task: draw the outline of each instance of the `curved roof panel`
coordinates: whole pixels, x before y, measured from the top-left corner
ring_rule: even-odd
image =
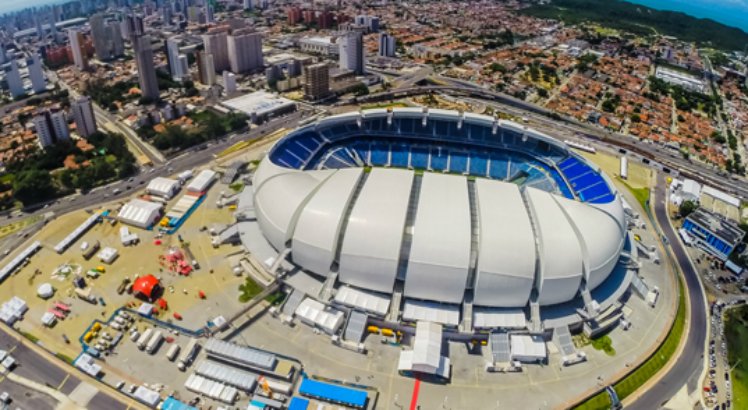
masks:
[[[383,292],[391,292],[394,286],[411,189],[414,175],[413,171],[375,168],[368,175],[352,209],[348,221],[342,244],[339,267],[339,278],[343,282],[367,289]]]
[[[592,290],[605,280],[612,270],[617,262],[624,244],[625,234],[616,220],[610,215],[603,211],[581,203],[563,198],[559,198],[558,202],[564,209],[569,217],[576,225],[584,252],[586,268],[586,277],[588,288]]]
[[[475,185],[478,217],[480,226],[479,246],[474,299],[475,305],[490,306],[517,307],[525,306],[530,296],[535,275],[536,255],[534,235],[529,216],[518,187],[514,184],[482,179],[477,179]]]
[[[302,172],[290,172],[269,177],[263,184],[256,188],[255,195],[255,204],[257,219],[260,226],[272,246],[278,250],[284,249],[286,243],[291,237],[296,218],[301,208],[314,190],[321,182],[308,173]]]
[[[313,195],[301,212],[293,234],[292,253],[292,258],[295,263],[302,266],[306,269],[323,276],[328,274],[336,252],[340,230],[345,212],[349,205],[357,184],[364,170],[360,168],[349,168],[339,170],[325,181]]]
[[[538,302],[542,305],[550,305],[564,302],[573,299],[579,289],[583,273],[583,261],[582,250],[576,232],[552,194],[532,188],[528,188],[525,192],[530,204],[538,241],[539,260],[540,270],[537,278]]]
[[[471,243],[471,219],[466,176],[460,176],[425,173],[422,180],[407,269],[404,292],[405,296],[420,299],[432,300],[450,303],[460,303],[463,298],[467,280],[470,261]]]

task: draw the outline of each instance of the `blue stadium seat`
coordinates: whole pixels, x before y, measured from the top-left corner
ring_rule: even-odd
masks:
[[[594,173],[588,173],[584,175],[570,181],[573,188],[578,192],[588,187],[596,184],[603,180],[598,174]]]
[[[506,180],[508,176],[508,159],[502,156],[492,155],[490,158],[490,162],[489,177],[496,179]]]
[[[396,167],[403,168],[407,168],[409,165],[409,149],[407,145],[397,145],[393,144],[391,147],[391,166]]]
[[[351,148],[359,157],[366,165],[371,165],[370,156],[370,146],[368,142],[359,142],[352,145],[351,144]]]
[[[455,173],[463,173],[467,172],[468,166],[467,154],[463,152],[458,152],[452,151],[450,155],[450,160],[449,171]]]
[[[586,202],[593,199],[603,196],[610,193],[610,191],[605,182],[601,180],[598,184],[596,184],[578,192],[580,199]]]
[[[413,147],[411,150],[411,157],[410,164],[412,168],[419,169],[427,169],[429,162],[429,156],[430,152],[428,148],[422,147]]]
[[[372,144],[370,161],[372,166],[384,166],[389,164],[389,146],[384,144],[378,143]]]
[[[559,172],[555,170],[550,170],[550,174],[554,181],[555,181],[556,185],[563,196],[570,199],[574,199],[574,196],[568,186]]]
[[[487,176],[488,174],[487,165],[488,167],[488,156],[484,153],[474,153],[470,155],[470,174],[477,176]]]
[[[435,171],[446,171],[448,164],[448,152],[445,148],[439,149],[435,148],[431,150],[431,158],[430,167]]]

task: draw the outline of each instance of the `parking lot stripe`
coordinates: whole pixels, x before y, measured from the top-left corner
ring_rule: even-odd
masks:
[[[70,376],[70,374],[68,372],[66,375],[59,385],[56,390],[58,390],[59,391],[68,379]]]

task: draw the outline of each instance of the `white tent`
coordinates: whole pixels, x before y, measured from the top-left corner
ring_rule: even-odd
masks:
[[[398,368],[399,371],[411,371],[437,375],[444,378],[449,378],[450,370],[450,359],[441,355],[442,345],[442,325],[432,322],[418,321],[416,327],[416,333],[413,351],[402,351],[399,359]]]
[[[116,259],[118,255],[118,251],[114,248],[110,247],[106,247],[100,252],[99,252],[98,256],[101,261],[105,263],[110,264]]]
[[[53,326],[55,324],[57,320],[54,314],[50,312],[46,312],[42,315],[41,319],[41,323],[46,326],[49,327]]]
[[[320,302],[310,298],[307,298],[300,303],[295,312],[296,316],[309,325],[317,327],[330,334],[334,334],[342,324],[344,320],[343,312],[329,307]]]
[[[547,356],[546,344],[542,336],[532,335],[511,335],[510,337],[511,353],[512,359],[524,362],[535,362],[545,360]]]
[[[48,283],[44,283],[39,286],[37,290],[37,294],[39,297],[43,299],[47,299],[53,296],[55,291],[53,287]]]
[[[181,186],[180,182],[177,180],[161,177],[157,177],[151,180],[146,188],[146,192],[151,195],[155,195],[169,199],[173,197],[179,190]]]
[[[118,214],[118,219],[124,223],[145,229],[157,222],[160,217],[160,213],[162,205],[157,203],[146,201],[139,199],[133,199],[122,207]]]
[[[191,192],[205,192],[216,179],[216,172],[211,170],[206,169],[201,171],[187,186],[186,189]]]

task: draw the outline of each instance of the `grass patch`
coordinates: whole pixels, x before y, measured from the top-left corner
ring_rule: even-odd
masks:
[[[394,103],[383,103],[375,104],[363,105],[359,108],[363,109],[367,109],[388,108],[401,108],[408,107],[408,105],[404,103],[400,102],[396,102]]]
[[[674,354],[681,339],[685,328],[686,310],[682,279],[679,278],[679,301],[675,320],[665,340],[650,358],[637,368],[631,373],[613,386],[620,400],[622,400],[634,392],[658,372],[671,358]],[[598,410],[609,409],[611,405],[610,399],[607,393],[603,391],[591,397],[574,408],[575,409],[592,410]],[[735,408],[741,408],[736,405]]]
[[[590,343],[593,348],[605,352],[609,356],[615,356],[616,352],[612,344],[612,340],[609,335],[604,335],[602,336],[591,340]]]
[[[636,199],[639,204],[641,205],[642,209],[646,211],[647,207],[647,202],[649,201],[650,193],[649,188],[635,188],[630,186],[626,181],[619,179],[628,189]]]
[[[728,360],[730,365],[735,367],[731,373],[733,394],[734,408],[738,409],[743,408],[748,408],[748,306],[743,306],[728,310],[725,316],[725,337],[727,341],[728,351]]]
[[[37,343],[39,340],[39,338],[28,332],[20,331],[20,334],[33,343]]]
[[[240,181],[238,181],[233,183],[228,187],[231,189],[235,192],[237,193],[242,191],[244,187],[244,183]]]
[[[263,288],[251,278],[247,277],[245,283],[240,285],[239,286],[240,295],[239,296],[239,301],[243,303],[249,302],[250,300],[263,291]]]
[[[286,297],[286,293],[280,290],[278,290],[265,297],[265,301],[266,301],[271,304],[271,305],[276,306],[280,304],[284,301]]]
[[[62,360],[67,363],[72,365],[74,361],[74,359],[62,353],[57,352],[56,354],[55,352],[55,356],[61,360]]]

